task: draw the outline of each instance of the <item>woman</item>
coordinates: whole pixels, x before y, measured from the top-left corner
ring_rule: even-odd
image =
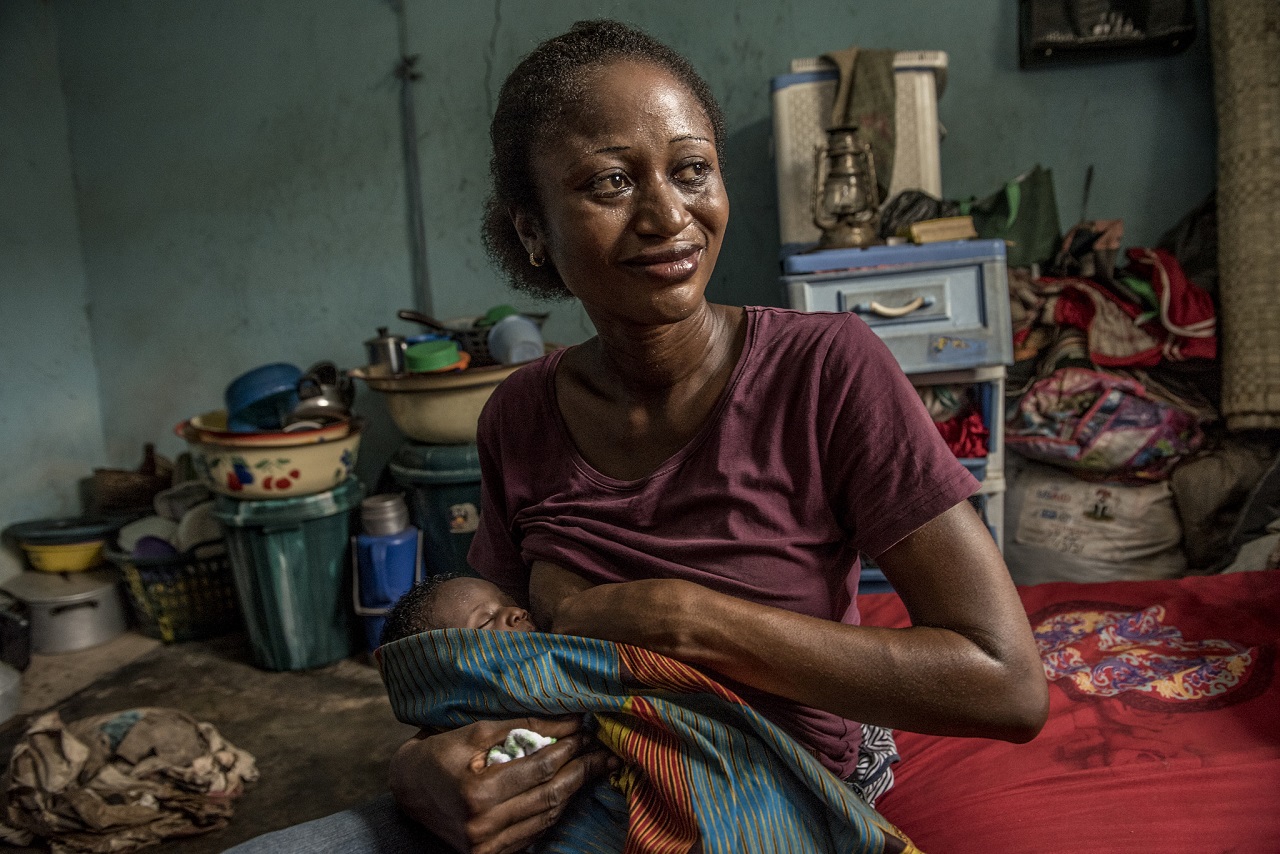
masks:
[[[480,435],[484,504],[470,559],[474,568],[518,599],[529,599],[537,622],[554,630],[645,646],[720,674],[843,778],[856,778],[862,724],[944,734],[1027,740],[1043,725],[1048,695],[1029,627],[997,547],[966,499],[978,485],[950,454],[888,351],[856,317],[712,305],[704,294],[722,244],[729,206],[720,170],[724,133],[720,112],[705,85],[683,58],[644,35],[612,21],[585,22],[527,56],[504,84],[492,126],[494,191],[485,225],[487,247],[520,288],[540,295],[576,297],[594,322],[597,336],[519,371],[500,386],[482,417]],[[566,800],[607,762],[571,721],[518,721],[562,740],[527,760],[484,770],[476,760],[512,722],[488,722],[410,741],[392,759],[392,789],[404,812],[461,851],[518,851],[558,817]],[[858,553],[872,555],[903,598],[915,625],[900,631],[857,626]]]
[[[1039,731],[1047,695],[1029,630],[999,552],[966,500],[975,485],[946,451],[911,390],[877,340],[852,317],[811,316],[711,305],[704,294],[727,224],[728,202],[720,172],[723,126],[715,102],[685,60],[618,24],[594,21],[540,47],[507,79],[492,126],[494,194],[486,224],[487,245],[520,287],[544,295],[571,295],[582,302],[598,336],[515,376],[500,388],[482,422],[483,522],[471,555],[473,567],[519,597],[531,587],[536,620],[562,632],[635,643],[708,668],[743,685],[763,709],[846,777],[854,769],[857,736],[844,720],[947,734],[1025,739]],[[842,624],[856,582],[858,550],[873,556],[907,603],[917,627],[903,632]],[[527,567],[543,560],[565,568],[530,577]]]

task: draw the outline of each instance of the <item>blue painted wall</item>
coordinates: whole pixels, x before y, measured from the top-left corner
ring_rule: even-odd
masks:
[[[136,465],[142,442],[155,441],[170,455],[182,449],[170,428],[182,418],[218,406],[224,383],[250,366],[282,359],[304,366],[323,357],[351,367],[364,361],[361,343],[380,325],[413,331],[394,317],[398,308],[425,305],[441,318],[475,313],[513,298],[488,266],[477,233],[487,165],[487,122],[501,77],[539,40],[583,17],[614,15],[639,24],[692,58],[723,102],[729,125],[728,168],[734,217],[711,296],[730,303],[778,303],[776,215],[770,145],[769,79],[795,58],[850,46],[943,49],[950,55],[949,85],[942,100],[944,193],[953,197],[984,195],[1038,161],[1054,170],[1064,224],[1076,219],[1086,165],[1097,167],[1090,215],[1126,219],[1130,245],[1149,243],[1210,191],[1214,177],[1213,106],[1207,36],[1174,58],[1029,72],[1016,66],[1016,4],[1005,0],[898,0],[891,2],[654,0],[649,3],[514,0],[445,4],[408,0],[406,45],[420,57],[423,79],[415,86],[430,292],[416,294],[410,280],[396,79],[400,35],[394,10],[387,0],[50,0],[7,0],[4,15],[38,31],[35,41],[4,32],[31,57],[0,79],[0,102],[14,117],[1,138],[46,157],[69,146],[76,192],[70,197],[65,154],[59,172],[62,192],[39,200],[64,226],[56,249],[84,262],[59,267],[45,254],[40,301],[24,293],[20,325],[32,327],[47,314],[83,320],[86,300],[101,400],[84,397],[84,377],[63,371],[58,386],[79,396],[65,404],[70,421],[100,405],[101,429],[86,450],[111,465]],[[374,474],[397,441],[375,393],[365,392],[358,406],[376,419],[361,472]],[[575,306],[553,303],[549,338],[574,343],[591,333]],[[5,383],[6,409],[32,409],[42,391]],[[0,257],[7,292],[24,257],[4,236]],[[33,427],[16,449],[24,459],[42,459]],[[36,104],[19,89],[35,75],[49,97]],[[20,220],[22,197],[4,194],[5,222]],[[59,137],[58,79],[69,125],[69,143]],[[0,180],[20,167],[1,162]]]
[[[59,88],[55,26],[48,6],[36,3],[0,3],[0,528],[19,520],[75,514],[79,511],[78,481],[104,460],[97,373],[90,345],[89,300],[84,276],[67,139],[67,118]],[[0,579],[18,571],[22,559],[11,546],[0,547]]]

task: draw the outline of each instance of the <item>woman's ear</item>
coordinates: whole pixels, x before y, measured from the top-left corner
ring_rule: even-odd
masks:
[[[511,208],[509,213],[516,231],[526,251],[531,257],[546,258],[545,244],[539,224],[534,216],[523,209]]]

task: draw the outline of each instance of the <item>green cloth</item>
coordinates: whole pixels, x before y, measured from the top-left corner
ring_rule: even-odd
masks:
[[[896,95],[893,65],[896,51],[887,49],[863,49],[853,46],[844,50],[826,53],[822,56],[835,64],[839,72],[839,82],[828,127],[855,125],[872,147],[881,201],[887,200],[887,190],[892,180],[896,139]]]

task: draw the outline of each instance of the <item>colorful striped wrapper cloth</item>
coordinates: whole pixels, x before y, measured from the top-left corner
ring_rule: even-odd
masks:
[[[821,852],[918,852],[908,839],[791,738],[719,683],[688,665],[637,647],[581,637],[444,628],[382,646],[375,655],[398,720],[444,731],[479,720],[589,713],[600,741],[625,761],[620,772],[578,794],[555,827],[534,848],[548,854],[689,854],[807,854]]]

